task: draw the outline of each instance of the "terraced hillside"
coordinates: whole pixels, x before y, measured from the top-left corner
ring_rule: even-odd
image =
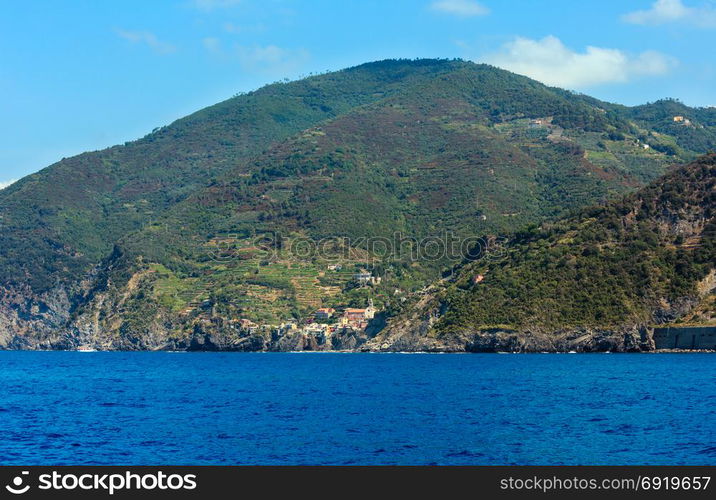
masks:
[[[671,164],[692,159],[713,145],[713,110],[677,110],[689,123],[669,117],[671,102],[630,109],[555,89],[496,68],[459,61],[383,61],[290,83],[272,85],[199,112],[132,143],[67,159],[0,192],[0,214],[4,229],[0,236],[0,344],[23,346],[78,345],[102,336],[104,345],[161,347],[167,338],[189,339],[204,321],[244,317],[264,323],[304,317],[318,306],[362,306],[371,297],[382,311],[392,312],[410,294],[462,260],[459,254],[436,256],[390,251],[375,243],[408,239],[410,249],[435,239],[512,234],[528,225],[554,219],[580,207],[627,193],[662,174]],[[357,286],[353,276],[363,268],[384,279],[369,286]],[[331,247],[327,252],[304,252],[296,243]],[[328,269],[336,262],[343,264],[340,272]]]

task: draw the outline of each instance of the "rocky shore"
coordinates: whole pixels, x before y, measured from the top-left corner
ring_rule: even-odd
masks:
[[[0,350],[68,350],[89,349],[101,351],[224,351],[247,352],[417,352],[454,353],[517,352],[655,352],[654,329],[646,326],[632,326],[616,328],[580,328],[551,331],[536,329],[488,328],[438,334],[433,327],[439,314],[426,303],[420,316],[395,318],[386,324],[383,317],[364,330],[345,329],[326,335],[315,335],[300,329],[282,333],[274,331],[241,331],[230,326],[232,322],[222,319],[196,324],[188,330],[173,317],[165,314],[156,317],[143,328],[134,330],[124,327],[111,331],[102,328],[102,308],[80,311],[75,301],[84,291],[58,288],[30,301],[27,294],[5,290],[0,313]],[[694,352],[690,349],[669,349],[668,352]]]

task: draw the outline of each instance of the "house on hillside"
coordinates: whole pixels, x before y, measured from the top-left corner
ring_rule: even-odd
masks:
[[[315,323],[308,325],[304,328],[304,332],[315,335],[324,335],[330,331],[330,326],[326,324]]]
[[[377,311],[371,298],[368,303],[368,307],[364,309],[356,308],[349,308],[345,310],[341,319],[341,325],[355,327],[363,329],[367,326],[368,322],[374,318]]]
[[[365,318],[369,320],[374,319],[375,315],[377,311],[375,307],[372,299],[368,299],[368,306],[365,310]]]
[[[239,320],[239,330],[252,334],[256,333],[259,329],[259,325],[250,320],[244,318]]]
[[[298,330],[298,325],[295,321],[289,320],[280,325],[279,327],[280,331],[285,332],[292,332]]]
[[[366,309],[349,308],[344,311],[342,318],[342,324],[348,324],[365,321],[366,317]]]
[[[370,283],[372,277],[372,273],[366,270],[362,269],[353,276],[354,280],[358,283],[362,285],[364,285]]]
[[[381,277],[374,277],[372,272],[368,271],[364,269],[363,268],[353,276],[354,281],[363,286],[368,284],[375,285],[381,283]]]
[[[331,308],[320,308],[315,312],[314,317],[316,321],[324,321],[329,319],[336,313],[335,309]]]

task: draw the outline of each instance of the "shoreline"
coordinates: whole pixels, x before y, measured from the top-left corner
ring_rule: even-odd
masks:
[[[631,351],[627,352],[603,351],[484,351],[480,352],[458,351],[389,351],[367,350],[349,350],[313,351],[309,350],[283,351],[270,351],[206,350],[121,350],[112,349],[102,350],[98,349],[92,350],[44,349],[0,349],[0,353],[13,352],[77,353],[86,354],[131,353],[155,353],[178,354],[205,354],[209,353],[226,354],[320,354],[324,355],[337,354],[369,354],[432,355],[517,355],[564,355],[568,354],[587,355],[604,355],[608,354],[627,355],[680,354],[716,354],[716,350],[710,349],[659,349],[648,351]]]

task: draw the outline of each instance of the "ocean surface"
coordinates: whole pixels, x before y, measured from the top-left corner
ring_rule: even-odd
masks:
[[[81,464],[156,465],[239,464],[716,464],[716,354],[553,354],[547,355],[319,354],[0,352],[0,465]]]

